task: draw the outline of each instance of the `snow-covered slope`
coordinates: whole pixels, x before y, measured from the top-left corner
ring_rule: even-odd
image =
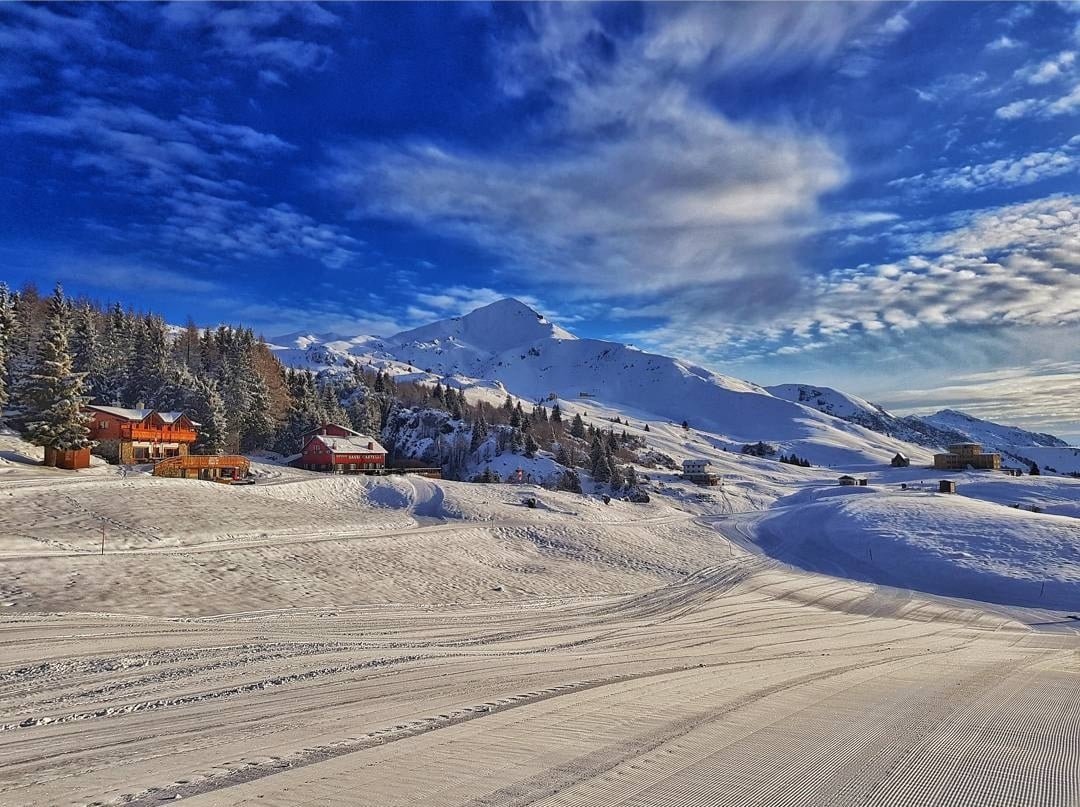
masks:
[[[935,450],[943,449],[947,444],[968,440],[967,436],[960,432],[928,423],[917,417],[899,417],[879,406],[859,397],[830,388],[801,384],[784,384],[766,387],[771,394],[812,407],[822,412],[865,427],[874,431]]]
[[[577,338],[517,300],[503,300],[463,315],[384,338],[367,337],[312,342],[310,333],[273,340],[283,361],[296,367],[346,369],[359,362],[411,377],[450,378],[457,386],[485,391],[504,390],[526,400],[559,398],[568,411],[601,404],[629,418],[647,421],[687,421],[693,428],[713,433],[737,450],[742,443],[765,441],[788,453],[793,451],[817,464],[881,463],[900,450],[915,454],[920,461],[929,457],[910,444],[771,393],[762,387],[670,357],[647,353],[620,343]]]
[[[1032,432],[1016,427],[1006,426],[980,419],[960,411],[945,409],[931,415],[921,416],[922,421],[941,428],[957,431],[963,434],[971,441],[993,448],[1046,446],[1067,447],[1066,442],[1052,435]]]
[[[1008,464],[1019,467],[1034,461],[1044,464],[1035,451],[1025,450],[1034,447],[1064,448],[1068,444],[1053,435],[1033,432],[980,419],[962,412],[946,409],[931,415],[898,417],[879,406],[863,399],[834,389],[804,384],[786,384],[766,387],[771,394],[806,405],[869,429],[935,450],[942,450],[950,444],[958,442],[978,442],[986,450],[1004,454]],[[1067,473],[1073,468],[1068,456],[1063,456],[1061,472]]]
[[[932,593],[1021,606],[1072,609],[1080,607],[1080,562],[1077,555],[1080,530],[1074,517],[1032,512],[993,502],[997,496],[1023,494],[1028,484],[1001,484],[993,492],[987,484],[978,492],[991,500],[873,487],[859,488],[811,487],[778,502],[778,506],[759,526],[760,546],[773,556],[814,571]],[[1078,484],[1059,479],[1056,496],[1075,503]]]

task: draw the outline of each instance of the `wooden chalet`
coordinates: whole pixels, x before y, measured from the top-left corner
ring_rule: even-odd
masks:
[[[380,473],[385,467],[387,451],[373,438],[336,424],[328,423],[307,432],[303,437],[303,445],[300,454],[290,460],[291,466],[308,470],[336,473]]]
[[[910,458],[901,452],[897,452],[891,460],[891,467],[910,467]]]
[[[197,426],[184,412],[163,412],[142,408],[133,409],[109,406],[89,405],[84,408],[91,417],[90,436],[98,445],[94,452],[112,462],[123,464],[153,463],[167,458],[188,455],[191,446],[197,439]]]

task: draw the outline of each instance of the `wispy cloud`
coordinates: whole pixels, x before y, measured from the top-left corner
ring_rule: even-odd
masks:
[[[1024,186],[1046,179],[1073,173],[1080,169],[1080,134],[1056,149],[1036,152],[1013,158],[1006,158],[986,163],[945,168],[893,180],[888,183],[891,187],[907,189],[924,193],[939,191],[978,191],[994,188]]]
[[[731,71],[778,70],[825,59],[871,11],[856,4],[820,6],[777,4],[746,9],[735,5],[723,16],[704,6],[647,7],[640,31],[609,30],[591,7],[546,5],[530,9],[532,27],[526,35],[499,46],[499,74],[504,92],[517,97],[543,91],[553,104],[527,140],[479,153],[446,143],[419,140],[399,145],[361,143],[335,150],[324,181],[352,201],[356,216],[403,220],[471,241],[539,277],[574,281],[576,287],[608,288],[614,278],[640,289],[663,289],[704,280],[789,272],[794,239],[816,224],[819,197],[843,183],[848,167],[825,138],[789,124],[734,122],[709,104],[700,91],[707,76]]]
[[[262,65],[270,84],[284,81],[277,71],[323,70],[332,54],[332,49],[312,36],[304,37],[306,31],[331,28],[339,24],[339,17],[316,3],[254,3],[231,6],[197,2],[174,2],[161,7],[161,16],[166,25],[186,36],[201,34],[213,41],[213,50],[234,60]]]
[[[236,174],[293,150],[293,146],[275,135],[244,126],[190,115],[167,118],[130,104],[114,104],[94,99],[80,99],[51,114],[13,113],[4,124],[10,132],[54,139],[68,144],[64,154],[75,169],[93,172],[115,192],[139,197],[165,213],[147,231],[148,239],[223,258],[264,257],[287,254],[312,256],[330,267],[342,267],[355,258],[358,242],[337,227],[320,223],[287,204],[256,204],[250,201],[251,189]],[[128,237],[139,234],[140,226],[126,227]]]

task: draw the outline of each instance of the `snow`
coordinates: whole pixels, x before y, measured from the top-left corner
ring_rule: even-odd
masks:
[[[425,380],[452,379],[455,386],[483,397],[510,394],[528,402],[558,398],[563,408],[606,408],[633,419],[652,422],[687,421],[734,446],[763,440],[818,464],[873,463],[889,458],[899,451],[929,463],[929,454],[923,449],[774,395],[753,383],[729,377],[678,359],[645,352],[617,342],[576,338],[517,300],[503,300],[468,314],[381,339],[366,337],[339,341],[335,346],[323,343],[277,350],[283,362],[308,369],[336,370],[359,364],[386,370],[402,377]]]
[[[930,593],[1018,606],[1063,609],[1080,609],[1080,522],[1074,516],[1080,513],[1080,483],[1047,483],[997,476],[980,483],[973,474],[957,481],[961,496],[880,486],[859,487],[813,486],[776,502],[774,510],[757,524],[759,545],[770,555],[810,570]],[[1038,500],[1062,515],[1012,508],[1005,503],[1030,503]]]
[[[971,441],[983,445],[984,450],[998,450],[1002,448],[1041,446],[1065,446],[1065,442],[1051,435],[1031,432],[1017,427],[1005,426],[986,421],[956,410],[945,409],[931,415],[920,416],[922,420],[938,427],[953,429],[962,433]]]

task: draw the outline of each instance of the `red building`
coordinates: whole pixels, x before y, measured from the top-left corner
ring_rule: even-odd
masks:
[[[90,425],[90,437],[99,444],[94,452],[109,460],[123,464],[147,463],[175,456],[186,456],[197,437],[196,424],[183,412],[160,412],[150,409],[131,409],[108,406],[89,405],[84,409],[92,418]]]
[[[90,448],[66,450],[47,447],[44,450],[44,466],[75,470],[90,467]]]
[[[303,436],[303,447],[299,455],[289,461],[292,466],[309,470],[336,473],[374,473],[382,470],[385,466],[387,451],[374,439],[342,426],[328,423],[310,431]]]

